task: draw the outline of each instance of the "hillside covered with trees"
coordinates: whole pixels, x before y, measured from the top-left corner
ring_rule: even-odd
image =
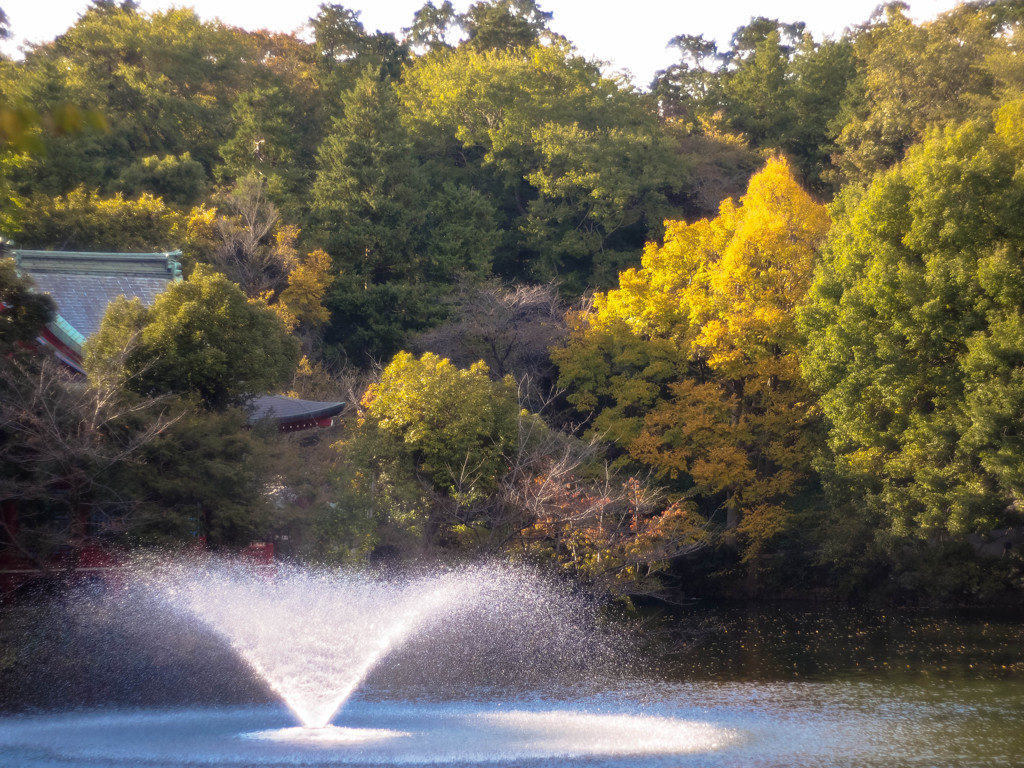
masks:
[[[94,0],[66,33],[0,65],[0,233],[17,248],[182,252],[185,275],[150,307],[115,301],[86,350],[86,382],[29,344],[54,308],[8,260],[0,262],[0,499],[18,499],[22,522],[5,541],[36,561],[87,538],[112,547],[183,546],[200,534],[216,549],[276,538],[288,556],[332,563],[497,556],[542,563],[614,595],[788,596],[956,602],[1024,599],[1024,2],[974,1],[920,25],[895,1],[837,39],[814,40],[800,21],[753,18],[724,45],[681,31],[669,41],[679,61],[645,84],[609,76],[548,27],[552,17],[533,0],[481,0],[459,15],[449,2],[425,4],[401,31],[369,31],[350,8],[324,3],[303,37],[202,21],[190,8],[145,14],[130,1]],[[341,427],[322,436],[286,438],[260,426],[246,430],[245,400],[269,392],[350,403]],[[83,504],[91,510],[88,532],[68,522]]]

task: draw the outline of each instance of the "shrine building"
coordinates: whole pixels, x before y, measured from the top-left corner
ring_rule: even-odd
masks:
[[[148,307],[171,283],[182,281],[181,252],[131,253],[77,252],[17,249],[11,252],[19,271],[31,277],[38,291],[51,295],[57,306],[57,315],[42,331],[38,340],[40,344],[51,348],[57,357],[73,371],[84,375],[83,348],[84,341],[98,331],[109,303],[119,296],[138,299]],[[254,396],[248,404],[250,424],[267,418],[275,420],[281,433],[320,427],[329,427],[344,408],[345,402],[320,402],[266,394]]]

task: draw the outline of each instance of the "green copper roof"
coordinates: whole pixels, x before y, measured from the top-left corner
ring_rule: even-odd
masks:
[[[51,330],[73,349],[80,349],[85,341],[85,337],[73,326],[58,314],[51,324]]]

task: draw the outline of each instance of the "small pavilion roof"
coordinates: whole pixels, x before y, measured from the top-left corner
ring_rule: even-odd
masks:
[[[263,419],[275,419],[282,431],[288,431],[307,428],[311,426],[323,426],[325,422],[340,414],[346,403],[340,402],[312,401],[278,395],[262,395],[254,398],[248,402],[249,423],[254,424]]]

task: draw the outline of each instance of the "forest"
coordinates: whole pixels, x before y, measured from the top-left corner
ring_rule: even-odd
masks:
[[[235,551],[255,540],[277,542],[282,557],[341,564],[504,558],[538,564],[612,596],[673,601],[700,596],[946,603],[1022,601],[1024,580],[1024,1],[970,1],[929,22],[912,22],[906,5],[893,1],[837,39],[814,39],[802,22],[754,17],[724,44],[682,32],[667,42],[679,59],[647,84],[609,75],[549,28],[552,16],[533,0],[484,0],[457,14],[450,2],[426,3],[401,31],[369,31],[346,6],[323,3],[304,35],[233,28],[181,8],[147,14],[129,0],[94,0],[66,33],[0,63],[0,230],[7,248],[181,252],[185,276],[150,305],[115,300],[86,349],[87,380],[72,375],[32,342],[55,308],[7,258],[0,264],[0,500],[18,500],[20,526],[2,533],[7,546],[41,564],[67,546],[187,547],[201,535],[210,549]],[[263,425],[247,428],[246,401],[266,392],[349,404],[338,428],[286,437]],[[87,530],[72,523],[81,508],[90,512]]]

